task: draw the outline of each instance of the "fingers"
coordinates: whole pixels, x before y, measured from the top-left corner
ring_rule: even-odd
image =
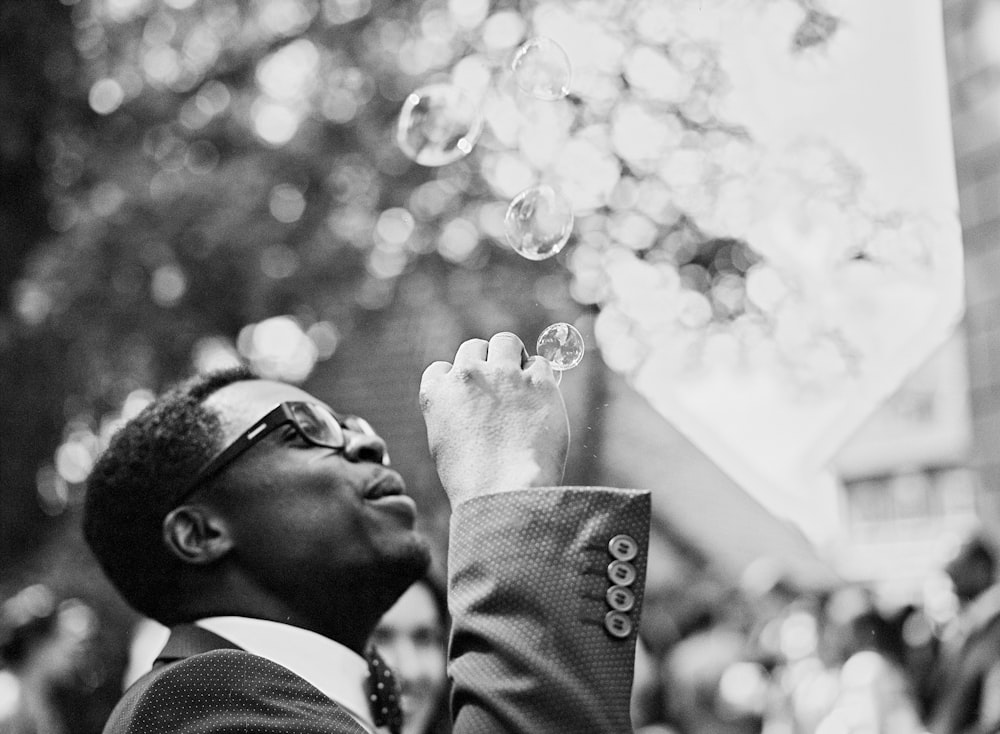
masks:
[[[521,339],[511,332],[501,332],[494,335],[488,342],[482,339],[470,339],[463,343],[457,350],[454,361],[455,368],[459,370],[467,370],[477,363],[486,362],[492,365],[508,365],[512,364],[521,367],[526,363],[528,356]]]
[[[456,352],[454,361],[455,367],[461,370],[468,370],[474,363],[485,361],[487,356],[488,343],[482,339],[471,339],[462,343]]]
[[[443,390],[449,376],[456,377],[460,380],[481,379],[484,366],[489,365],[490,369],[510,375],[515,368],[536,383],[554,380],[553,372],[549,363],[543,358],[529,356],[520,338],[511,332],[498,332],[488,342],[482,339],[471,339],[462,343],[456,351],[454,362],[436,361],[425,369],[421,377],[418,402],[425,413],[430,410],[435,396]]]
[[[501,332],[494,335],[490,340],[488,345],[487,362],[491,364],[513,364],[521,367],[528,357],[524,346],[519,337],[510,332]]]
[[[528,357],[524,365],[524,372],[539,380],[544,379],[555,379],[555,373],[549,361],[543,357],[535,356]]]

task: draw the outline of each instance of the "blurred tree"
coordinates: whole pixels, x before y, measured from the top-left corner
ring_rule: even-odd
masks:
[[[0,99],[0,230],[4,239],[0,254],[0,287],[5,294],[15,292],[32,248],[40,240],[52,235],[47,216],[46,174],[36,157],[47,132],[74,113],[73,105],[67,105],[67,91],[73,83],[77,64],[73,52],[69,8],[57,3],[30,3],[0,2]],[[29,540],[36,538],[46,519],[35,499],[35,477],[39,467],[49,460],[64,425],[63,402],[65,395],[65,346],[61,340],[31,331],[19,316],[16,299],[0,302],[0,418],[0,523],[0,562],[30,547]]]
[[[492,217],[495,242],[504,205],[486,208],[482,178],[468,161],[434,170],[413,164],[393,142],[400,101],[428,70],[410,75],[399,49],[425,55],[438,50],[441,67],[469,41],[453,23],[446,40],[427,40],[423,23],[443,21],[438,4],[283,1],[238,3],[162,2],[93,0],[74,3],[68,11],[73,45],[81,68],[59,92],[59,109],[34,145],[35,157],[44,167],[49,227],[12,292],[18,327],[43,342],[61,346],[46,362],[61,369],[66,392],[66,443],[48,477],[53,511],[77,501],[88,451],[92,458],[130,393],[159,387],[233,349],[244,326],[284,314],[328,336],[326,355],[392,301],[400,277],[420,269],[436,299],[460,308],[467,331],[482,326],[484,315],[511,328],[526,321],[539,330],[550,312],[569,320],[579,309],[569,297],[564,270],[556,263],[531,263],[490,242],[481,220]],[[457,305],[455,269],[468,273]],[[25,496],[32,490],[23,476],[12,492]],[[535,281],[547,277],[543,294],[536,293]]]
[[[534,333],[553,317],[568,321],[618,290],[622,267],[643,261],[645,274],[681,292],[676,309],[642,308],[656,323],[674,317],[681,332],[747,320],[745,276],[759,258],[738,235],[721,237],[726,210],[716,211],[724,164],[754,159],[744,130],[722,113],[727,80],[713,42],[686,29],[706,22],[680,5],[612,2],[569,9],[557,3],[352,0],[63,0],[63,5],[4,3],[7,64],[2,76],[12,103],[4,136],[5,185],[24,189],[23,197],[4,196],[4,214],[18,221],[19,237],[4,256],[20,261],[3,273],[13,298],[1,332],[13,378],[22,373],[33,410],[5,415],[5,434],[39,421],[35,453],[17,451],[22,464],[5,470],[5,493],[12,498],[1,542],[11,547],[29,505],[57,513],[77,503],[88,466],[131,397],[237,353],[275,370],[275,352],[299,354],[292,327],[310,335],[305,365],[276,375],[304,380],[316,359],[329,357],[345,339],[364,339],[369,316],[391,306],[401,279],[419,275],[430,300],[452,312],[460,332],[476,334],[495,327]],[[433,82],[453,83],[476,97],[487,120],[473,155],[440,167],[417,166],[396,144],[396,125],[402,103],[414,89]],[[576,246],[543,263],[521,258],[504,241],[506,203],[520,190],[549,177],[567,187],[577,213]],[[527,95],[511,60],[522,41],[544,30],[574,45],[573,93]],[[785,0],[779,19],[792,18],[792,53],[810,53],[836,33],[839,23],[814,0]],[[63,421],[63,443],[36,480],[35,470]],[[646,333],[615,310],[623,336]],[[543,58],[543,78],[554,68]]]
[[[0,250],[0,287],[7,296],[0,304],[0,479],[0,602],[24,587],[44,579],[62,598],[78,596],[102,611],[96,636],[101,654],[75,689],[65,695],[80,697],[70,703],[74,715],[68,730],[71,734],[89,734],[100,730],[110,705],[116,700],[120,687],[117,679],[126,654],[124,633],[131,617],[88,560],[71,518],[47,513],[36,491],[42,467],[49,466],[64,429],[67,401],[80,374],[73,369],[72,341],[57,331],[36,328],[31,315],[41,293],[31,290],[24,279],[34,246],[54,235],[49,216],[50,173],[39,154],[51,133],[93,115],[75,92],[79,65],[74,51],[70,9],[61,3],[26,3],[7,1],[0,3],[0,217],[3,246]]]

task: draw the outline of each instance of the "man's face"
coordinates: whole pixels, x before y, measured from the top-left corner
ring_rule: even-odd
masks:
[[[381,438],[345,429],[347,446],[337,450],[311,445],[289,425],[277,428],[244,453],[223,471],[217,485],[198,493],[204,501],[215,502],[226,515],[234,543],[232,558],[255,582],[284,600],[329,597],[331,585],[338,585],[337,593],[372,594],[372,584],[382,584],[393,598],[425,570],[429,558],[426,541],[415,532],[416,507],[398,474],[381,463],[386,447]],[[255,380],[233,383],[208,396],[204,405],[221,416],[224,446],[230,443],[281,401],[319,401],[299,388],[279,382]]]

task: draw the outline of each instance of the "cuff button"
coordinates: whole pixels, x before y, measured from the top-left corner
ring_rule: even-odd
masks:
[[[615,585],[609,588],[606,593],[606,599],[609,606],[613,611],[626,612],[630,611],[634,608],[635,602],[635,596],[631,589],[624,586]]]
[[[608,548],[609,552],[614,559],[622,561],[631,561],[638,555],[638,543],[630,535],[620,534],[612,538],[609,543]]]
[[[607,632],[616,638],[621,639],[627,638],[631,633],[633,629],[633,622],[626,614],[616,611],[610,611],[605,615],[604,622],[604,626]]]
[[[637,572],[635,566],[626,561],[615,560],[608,565],[607,572],[608,577],[615,585],[627,586],[631,585],[637,579]]]

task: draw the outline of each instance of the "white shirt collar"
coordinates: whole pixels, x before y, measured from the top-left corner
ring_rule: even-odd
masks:
[[[369,666],[364,658],[341,644],[311,631],[278,622],[234,616],[199,619],[195,624],[228,640],[253,654],[267,658],[298,675],[344,708],[371,734],[376,734],[377,730],[372,722],[365,687]]]

